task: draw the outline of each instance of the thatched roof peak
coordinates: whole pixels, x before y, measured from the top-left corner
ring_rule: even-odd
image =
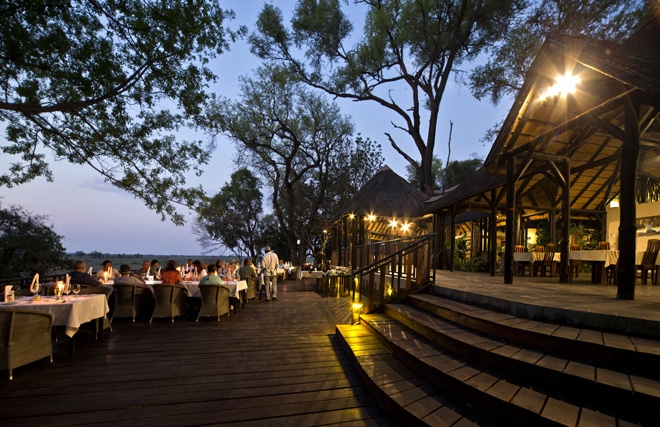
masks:
[[[365,215],[372,214],[385,217],[413,218],[421,215],[427,196],[391,169],[385,165],[343,206],[335,216],[335,221],[347,214]]]

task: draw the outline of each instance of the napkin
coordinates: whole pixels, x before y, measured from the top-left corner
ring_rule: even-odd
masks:
[[[12,285],[7,285],[5,286],[4,297],[5,301],[8,301],[8,295],[11,293],[12,289]]]
[[[70,275],[68,274],[66,274],[64,287],[65,293],[67,293],[69,292],[70,280]]]

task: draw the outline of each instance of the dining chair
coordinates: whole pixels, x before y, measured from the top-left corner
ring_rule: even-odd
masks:
[[[554,260],[556,249],[556,244],[552,243],[548,243],[544,249],[544,256],[542,261],[536,262],[534,264],[534,275],[540,274],[542,277],[546,277],[547,273],[551,277],[556,277],[556,266],[557,262]]]
[[[652,285],[658,285],[658,266],[656,265],[656,261],[660,247],[660,239],[648,239],[647,246],[642,259],[641,264],[637,265],[637,269],[641,274],[642,284],[646,285],[649,271],[651,272],[651,281]]]
[[[113,287],[115,291],[115,306],[110,318],[111,322],[115,318],[119,318],[130,317],[134,323],[138,312],[137,286],[129,284],[115,284]]]
[[[540,245],[535,247],[535,252],[540,252],[538,253],[545,252],[545,247]]]
[[[247,282],[246,299],[248,301],[249,301],[256,298],[257,292],[257,279],[253,277],[241,277],[241,280],[245,280]]]
[[[527,267],[528,271],[531,267],[531,266],[529,261],[515,261],[514,264],[514,271],[516,274],[525,275],[525,270]],[[515,245],[514,248],[514,253],[524,253],[524,246],[522,245]]]
[[[53,314],[32,310],[10,309],[2,308],[0,312],[0,369],[8,370],[9,381],[13,379],[13,369],[41,359],[50,356],[50,362],[53,363],[52,339],[51,335],[53,318]]]
[[[229,290],[220,284],[204,284],[199,286],[199,289],[202,303],[195,322],[198,322],[200,317],[216,317],[219,322],[221,316],[225,314],[229,315]]]
[[[186,312],[186,289],[181,285],[155,284],[153,286],[153,291],[156,303],[149,322],[151,323],[154,317],[170,317],[173,323],[176,316],[184,316]]]
[[[570,269],[572,273],[575,278],[578,278],[579,270],[579,264],[571,260],[570,263]],[[568,247],[570,251],[581,251],[582,247],[580,244],[572,244]]]
[[[605,263],[601,261],[591,261],[592,271],[592,282],[597,283],[601,283],[604,273],[606,277],[606,280],[610,280],[610,275],[615,273],[607,270],[609,269],[611,270],[615,268],[615,265],[611,265],[605,268]],[[597,250],[610,250],[610,243],[607,241],[599,241],[597,245]]]

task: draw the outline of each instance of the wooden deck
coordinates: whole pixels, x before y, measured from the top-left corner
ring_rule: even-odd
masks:
[[[46,359],[15,370],[13,381],[0,380],[0,426],[59,426],[63,425],[124,426],[178,426],[223,425],[314,426],[318,425],[371,426],[396,425],[375,402],[369,394],[334,335],[335,325],[350,322],[350,298],[324,298],[313,292],[294,292],[300,288],[296,282],[284,282],[280,289],[278,302],[251,302],[235,316],[224,318],[221,322],[181,320],[176,322],[156,321],[152,324],[117,320],[113,321],[113,333],[106,332],[101,342],[93,341],[91,332],[81,331],[76,344],[76,358],[68,359],[65,345],[57,345],[55,361],[51,366]]]

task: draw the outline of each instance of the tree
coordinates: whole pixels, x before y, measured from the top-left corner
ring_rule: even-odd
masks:
[[[434,155],[432,165],[432,175],[434,184],[434,188],[440,188],[442,185],[442,180],[443,172],[442,161]],[[418,188],[420,187],[420,184],[417,171],[417,167],[412,164],[408,164],[406,167],[406,179],[414,186]]]
[[[361,182],[372,176],[382,164],[379,146],[360,137],[351,141],[353,126],[349,119],[341,115],[337,106],[318,94],[308,90],[286,69],[268,64],[256,71],[255,78],[242,78],[240,100],[224,100],[218,104],[216,114],[212,117],[219,129],[237,143],[240,162],[262,178],[267,188],[272,189],[272,194],[268,194],[274,215],[290,249],[290,259],[302,262],[307,248],[312,248],[319,241],[328,220],[352,194],[346,189],[353,189],[358,182],[350,182],[351,178]]]
[[[44,275],[53,271],[71,267],[70,260],[68,260],[61,242],[62,236],[56,234],[51,225],[46,223],[47,217],[30,213],[18,206],[12,206],[5,208],[0,205],[0,260],[0,278],[8,278],[23,277],[37,273]]]
[[[285,64],[303,82],[336,97],[358,101],[369,101],[393,112],[400,121],[391,125],[395,130],[404,132],[412,141],[419,155],[418,163],[391,133],[385,134],[393,148],[415,169],[421,189],[430,194],[434,187],[433,158],[440,107],[446,87],[454,78],[460,81],[464,73],[461,67],[473,60],[482,52],[496,43],[508,30],[509,22],[521,5],[522,0],[365,0],[356,2],[366,7],[366,19],[361,39],[356,43],[350,38],[353,27],[338,0],[300,0],[295,9],[290,29],[285,27],[280,10],[271,5],[265,5],[258,18],[257,30],[250,38],[253,52],[262,58]],[[402,88],[411,97],[406,101],[397,97]]]
[[[503,38],[492,51],[488,63],[475,67],[470,77],[470,86],[475,98],[480,99],[489,96],[494,103],[498,103],[504,96],[515,95],[522,86],[529,68],[546,37],[553,34],[564,34],[589,36],[604,40],[621,40],[631,33],[639,23],[651,17],[649,2],[642,0],[529,0],[524,10],[512,20],[512,30],[503,34]]]
[[[3,154],[20,157],[0,178],[0,184],[9,187],[27,182],[39,176],[53,180],[44,149],[50,150],[55,158],[90,167],[102,175],[106,181],[144,201],[145,205],[178,223],[183,222],[183,216],[175,212],[177,204],[192,207],[201,195],[201,188],[186,189],[185,173],[191,170],[200,175],[199,165],[207,162],[203,141],[183,141],[175,135],[183,127],[195,128],[200,124],[210,97],[205,91],[215,77],[206,64],[229,47],[227,43],[246,31],[243,27],[233,33],[222,26],[224,20],[233,18],[233,12],[222,10],[218,1],[192,0],[185,2],[162,2],[146,0],[105,1],[56,0],[13,1],[3,3],[0,12],[0,38],[1,72],[0,119],[6,126],[6,138],[11,144],[2,147]]]
[[[222,187],[219,193],[200,205],[193,232],[197,235],[197,239],[201,246],[207,250],[216,250],[220,248],[228,248],[233,250],[237,256],[241,257],[244,253],[255,260],[263,244],[259,237],[259,229],[263,211],[262,204],[261,184],[258,178],[244,167],[231,174],[230,182]]]
[[[479,157],[476,153],[473,153],[470,159],[459,161],[451,161],[443,172],[444,186],[445,189],[458,185],[465,181],[472,174],[481,167],[483,163],[483,159]]]

